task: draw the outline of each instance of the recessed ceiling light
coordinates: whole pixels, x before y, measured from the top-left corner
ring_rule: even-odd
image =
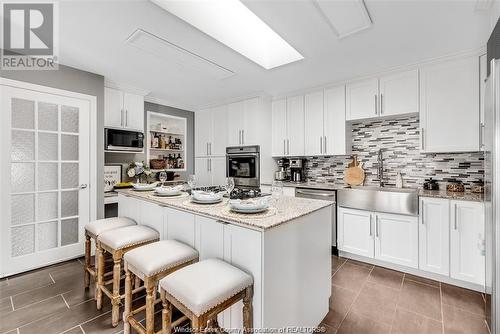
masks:
[[[290,45],[239,0],[213,0],[193,1],[151,0],[151,1],[205,33],[263,67],[269,69],[297,61],[305,58]]]

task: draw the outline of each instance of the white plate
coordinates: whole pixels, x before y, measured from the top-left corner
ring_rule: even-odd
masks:
[[[182,193],[181,191],[173,192],[158,192],[156,189],[154,193],[156,196],[163,197],[174,197],[182,195]]]
[[[204,200],[194,199],[196,198],[191,197],[191,202],[199,204],[214,204],[222,202],[223,199],[222,198],[218,199]]]
[[[192,194],[192,198],[200,202],[219,202],[221,201],[223,197],[223,193],[212,193],[201,191],[193,191]]]
[[[247,211],[252,212],[250,211],[264,210],[268,208],[269,207],[269,203],[267,198],[257,198],[259,199],[240,200],[238,199],[229,201],[229,206],[230,204],[231,209],[234,209],[242,211]]]
[[[231,208],[231,211],[239,213],[248,214],[252,214],[264,212],[268,210],[268,207],[261,207],[263,208],[251,209],[245,209]]]

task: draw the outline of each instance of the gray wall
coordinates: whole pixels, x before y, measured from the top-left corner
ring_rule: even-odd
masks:
[[[104,217],[103,191],[104,187],[103,180],[104,152],[103,132],[104,126],[104,78],[103,76],[62,65],[59,65],[59,69],[52,71],[32,71],[28,70],[22,71],[1,71],[0,77],[61,89],[91,95],[97,97],[97,160],[95,161],[97,168],[97,217],[100,218]]]
[[[155,112],[174,116],[186,118],[187,120],[186,150],[186,156],[187,170],[184,172],[178,172],[178,173],[182,179],[187,179],[187,175],[194,173],[194,113],[190,111],[148,102],[145,102],[144,111],[144,123],[145,127],[144,132],[147,133],[148,129],[146,129],[147,123],[147,111]],[[126,179],[125,170],[129,162],[134,161],[145,161],[146,157],[145,154],[121,153],[106,153],[105,158],[106,164],[121,164],[124,166],[122,174],[122,178]]]

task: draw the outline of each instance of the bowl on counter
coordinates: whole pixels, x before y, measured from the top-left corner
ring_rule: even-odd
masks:
[[[243,200],[239,199],[234,199],[229,201],[229,205],[232,211],[240,213],[257,213],[265,211],[269,208],[269,202],[268,197],[261,197],[263,198],[247,199]]]
[[[209,204],[218,203],[222,201],[223,197],[223,192],[211,192],[196,190],[191,192],[191,201],[196,203],[203,204]]]
[[[173,196],[177,196],[181,194],[182,192],[183,187],[182,185],[178,185],[176,186],[171,187],[167,187],[161,186],[163,187],[157,187],[155,190],[155,194],[159,196],[166,196],[164,197]]]
[[[133,186],[134,190],[139,191],[151,191],[155,189],[156,187],[156,183],[150,183],[152,184],[144,183],[134,183]]]

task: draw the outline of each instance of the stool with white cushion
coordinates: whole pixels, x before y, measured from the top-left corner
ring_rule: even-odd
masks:
[[[253,280],[251,276],[243,271],[221,260],[215,259],[207,259],[182,268],[160,280],[161,296],[163,302],[162,321],[163,334],[170,334],[172,326],[172,305],[178,309],[191,320],[192,330],[196,333],[200,333],[211,324],[217,325],[217,315],[239,301],[243,300],[243,325],[245,333],[252,329],[253,325],[252,299],[253,295]]]
[[[186,266],[194,263],[198,261],[198,252],[194,249],[180,242],[173,240],[163,240],[145,245],[127,252],[124,257],[125,275],[125,309],[123,314],[124,328],[124,333],[129,334],[131,325],[138,332],[142,334],[154,334],[154,305],[160,302],[162,299],[156,299],[156,286],[159,280],[176,271]],[[146,304],[133,310],[132,308],[132,294],[137,291],[132,289],[132,276],[134,275],[143,281],[146,292]],[[146,325],[144,326],[133,316],[144,310],[146,311]],[[176,324],[186,320],[185,317],[178,320]]]
[[[85,225],[85,253],[84,276],[84,285],[87,289],[90,285],[90,278],[92,278],[95,283],[96,277],[96,266],[91,266],[91,240],[93,239],[97,247],[97,239],[100,234],[106,231],[127,226],[137,225],[135,221],[129,218],[125,217],[115,217],[111,218],[101,219],[90,222]]]
[[[102,233],[98,236],[97,249],[97,309],[102,309],[102,297],[103,293],[111,299],[112,307],[112,326],[117,327],[119,320],[119,308],[121,300],[125,295],[120,295],[121,261],[126,253],[131,250],[136,248],[159,240],[159,233],[155,230],[149,227],[142,225],[135,225],[107,231]],[[104,281],[104,252],[111,254],[114,263],[113,270],[113,278],[108,281]],[[112,283],[112,290],[109,290],[106,286]]]

